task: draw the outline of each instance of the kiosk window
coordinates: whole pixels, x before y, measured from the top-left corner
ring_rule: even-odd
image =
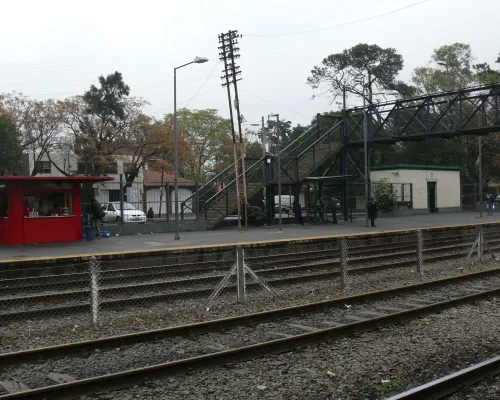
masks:
[[[7,218],[8,216],[8,205],[7,190],[7,186],[4,184],[0,184],[0,218]]]

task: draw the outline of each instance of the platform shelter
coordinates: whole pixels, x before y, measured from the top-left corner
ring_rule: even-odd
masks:
[[[85,176],[59,177],[51,177],[37,176],[33,177],[19,176],[0,176],[0,244],[16,245],[42,243],[59,243],[80,241],[82,237],[81,190],[83,184],[111,180],[109,177],[89,177]]]

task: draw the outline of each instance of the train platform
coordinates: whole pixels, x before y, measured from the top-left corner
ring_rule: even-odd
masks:
[[[277,225],[270,227],[262,226],[258,227],[250,226],[248,231],[240,231],[233,226],[211,231],[180,232],[180,240],[175,241],[173,233],[162,233],[109,237],[90,242],[84,241],[72,243],[36,245],[0,246],[0,263],[6,262],[35,259],[53,259],[59,257],[81,257],[114,253],[149,251],[173,248],[182,248],[243,243],[299,239],[380,232],[437,227],[445,227],[461,225],[471,225],[490,222],[500,222],[500,213],[489,217],[483,212],[483,218],[479,218],[479,212],[458,212],[453,213],[415,215],[404,217],[385,217],[377,219],[377,228],[366,228],[363,217],[346,222],[340,220],[338,224],[327,223],[315,225],[307,224],[303,226],[292,224],[283,224],[281,234]]]

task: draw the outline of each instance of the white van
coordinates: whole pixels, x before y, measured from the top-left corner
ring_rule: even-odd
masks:
[[[289,211],[294,209],[293,208],[294,196],[286,195],[281,195],[281,201],[282,212],[285,213],[289,213]],[[280,195],[275,195],[274,198],[275,208],[275,212],[279,212],[279,203]]]

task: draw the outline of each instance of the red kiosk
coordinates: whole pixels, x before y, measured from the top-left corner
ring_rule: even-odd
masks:
[[[81,202],[81,187],[84,182],[90,183],[114,179],[107,177],[85,177],[81,176],[67,177],[52,177],[0,176],[0,244],[8,244],[12,245],[41,243],[76,242],[82,240],[82,219],[80,210]]]

